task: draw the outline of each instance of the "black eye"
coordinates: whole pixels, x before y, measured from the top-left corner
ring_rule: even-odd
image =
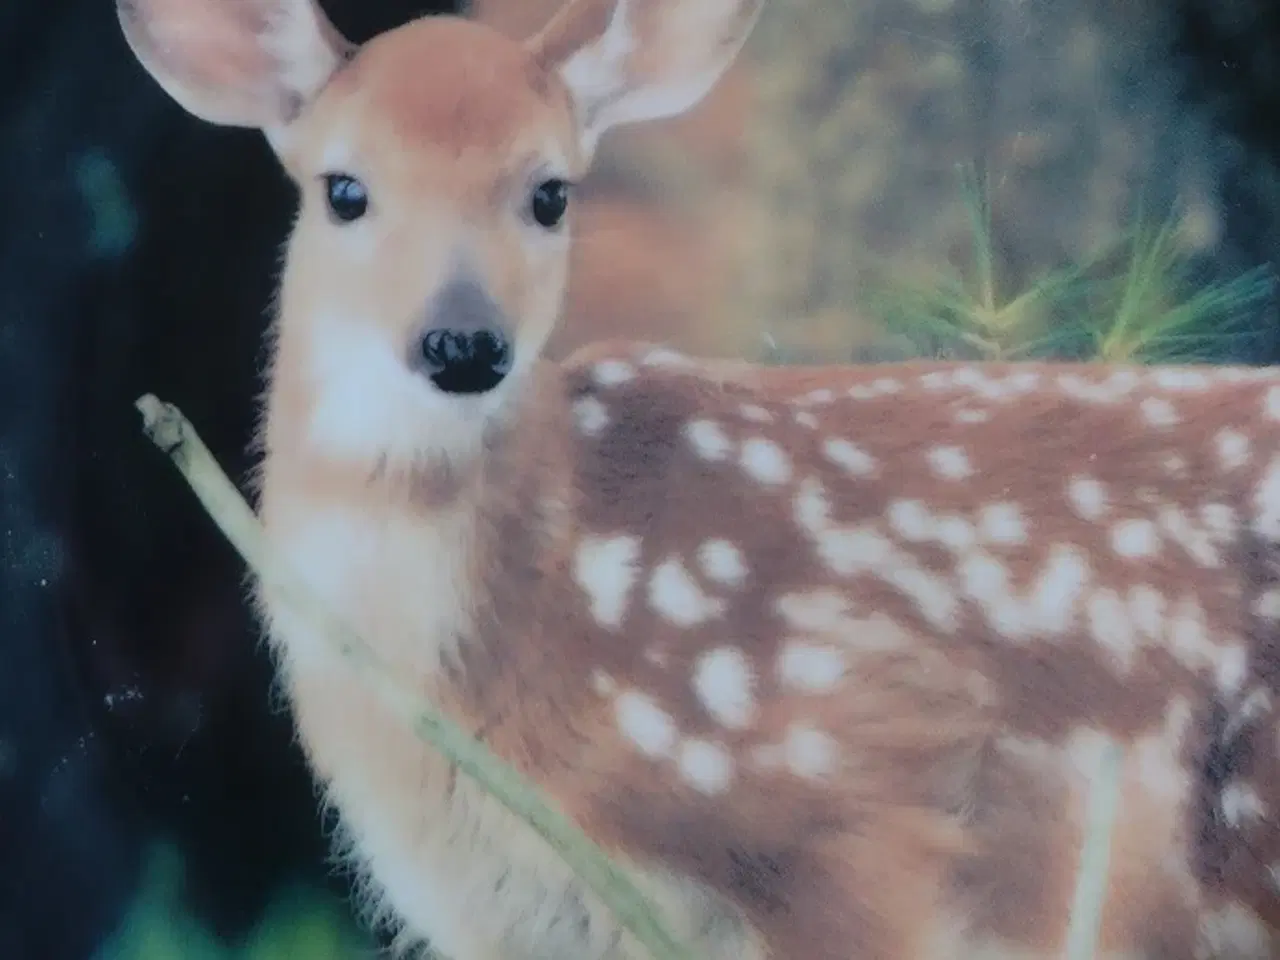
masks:
[[[546,229],[551,229],[557,226],[564,217],[568,201],[569,186],[566,181],[552,178],[541,183],[533,191],[530,211],[535,222]]]
[[[328,208],[333,218],[339,222],[348,223],[358,219],[366,213],[368,206],[368,196],[364,186],[360,181],[346,174],[326,174],[323,178]]]

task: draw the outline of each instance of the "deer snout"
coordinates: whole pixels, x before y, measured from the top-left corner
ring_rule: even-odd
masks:
[[[510,372],[513,358],[513,346],[505,331],[506,324],[502,309],[477,280],[467,277],[448,282],[432,300],[427,327],[416,345],[415,366],[423,372],[439,390],[449,394],[480,394],[494,389]]]

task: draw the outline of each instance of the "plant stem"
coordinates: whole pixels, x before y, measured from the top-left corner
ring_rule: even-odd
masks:
[[[395,707],[420,736],[544,838],[656,960],[693,960],[692,954],[669,934],[650,903],[623,870],[611,861],[608,855],[540,797],[536,788],[461,728],[401,684],[359,635],[322,606],[320,599],[304,588],[272,553],[260,521],[219,466],[191,424],[176,407],[148,394],[136,401],[146,434],[176,465],[208,513],[272,597],[311,619],[316,627],[371,682],[385,701]]]
[[[1118,807],[1123,754],[1121,747],[1109,738],[1103,749],[1089,796],[1086,815],[1085,834],[1067,934],[1064,960],[1093,960],[1096,954],[1108,884],[1112,832]]]

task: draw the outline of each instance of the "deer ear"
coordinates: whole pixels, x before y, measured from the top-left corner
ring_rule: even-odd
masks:
[[[286,127],[354,49],[331,24],[313,0],[116,0],[117,13],[126,41],[144,68],[178,104],[195,116],[215,124],[263,129],[270,137]]]
[[[758,18],[764,0],[570,0],[557,16],[528,42],[534,58],[545,67],[559,72],[576,103],[585,154],[590,157],[602,133],[616,125],[673,116],[687,111],[704,98],[738,54]]]

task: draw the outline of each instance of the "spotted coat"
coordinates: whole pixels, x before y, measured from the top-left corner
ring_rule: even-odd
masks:
[[[1125,747],[1121,814],[1102,946],[1107,955],[1176,958],[1272,956],[1280,914],[1280,734],[1275,707],[1280,600],[1280,374],[1244,369],[910,364],[810,370],[699,366],[661,348],[609,344],[583,351],[566,366],[563,389],[572,417],[569,587],[549,637],[538,630],[569,686],[591,691],[573,725],[584,734],[581,752],[553,784],[582,821],[635,858],[677,865],[722,893],[772,938],[778,957],[929,957],[936,941],[1045,957],[1060,951],[1078,861],[1084,800],[1107,737]]]

